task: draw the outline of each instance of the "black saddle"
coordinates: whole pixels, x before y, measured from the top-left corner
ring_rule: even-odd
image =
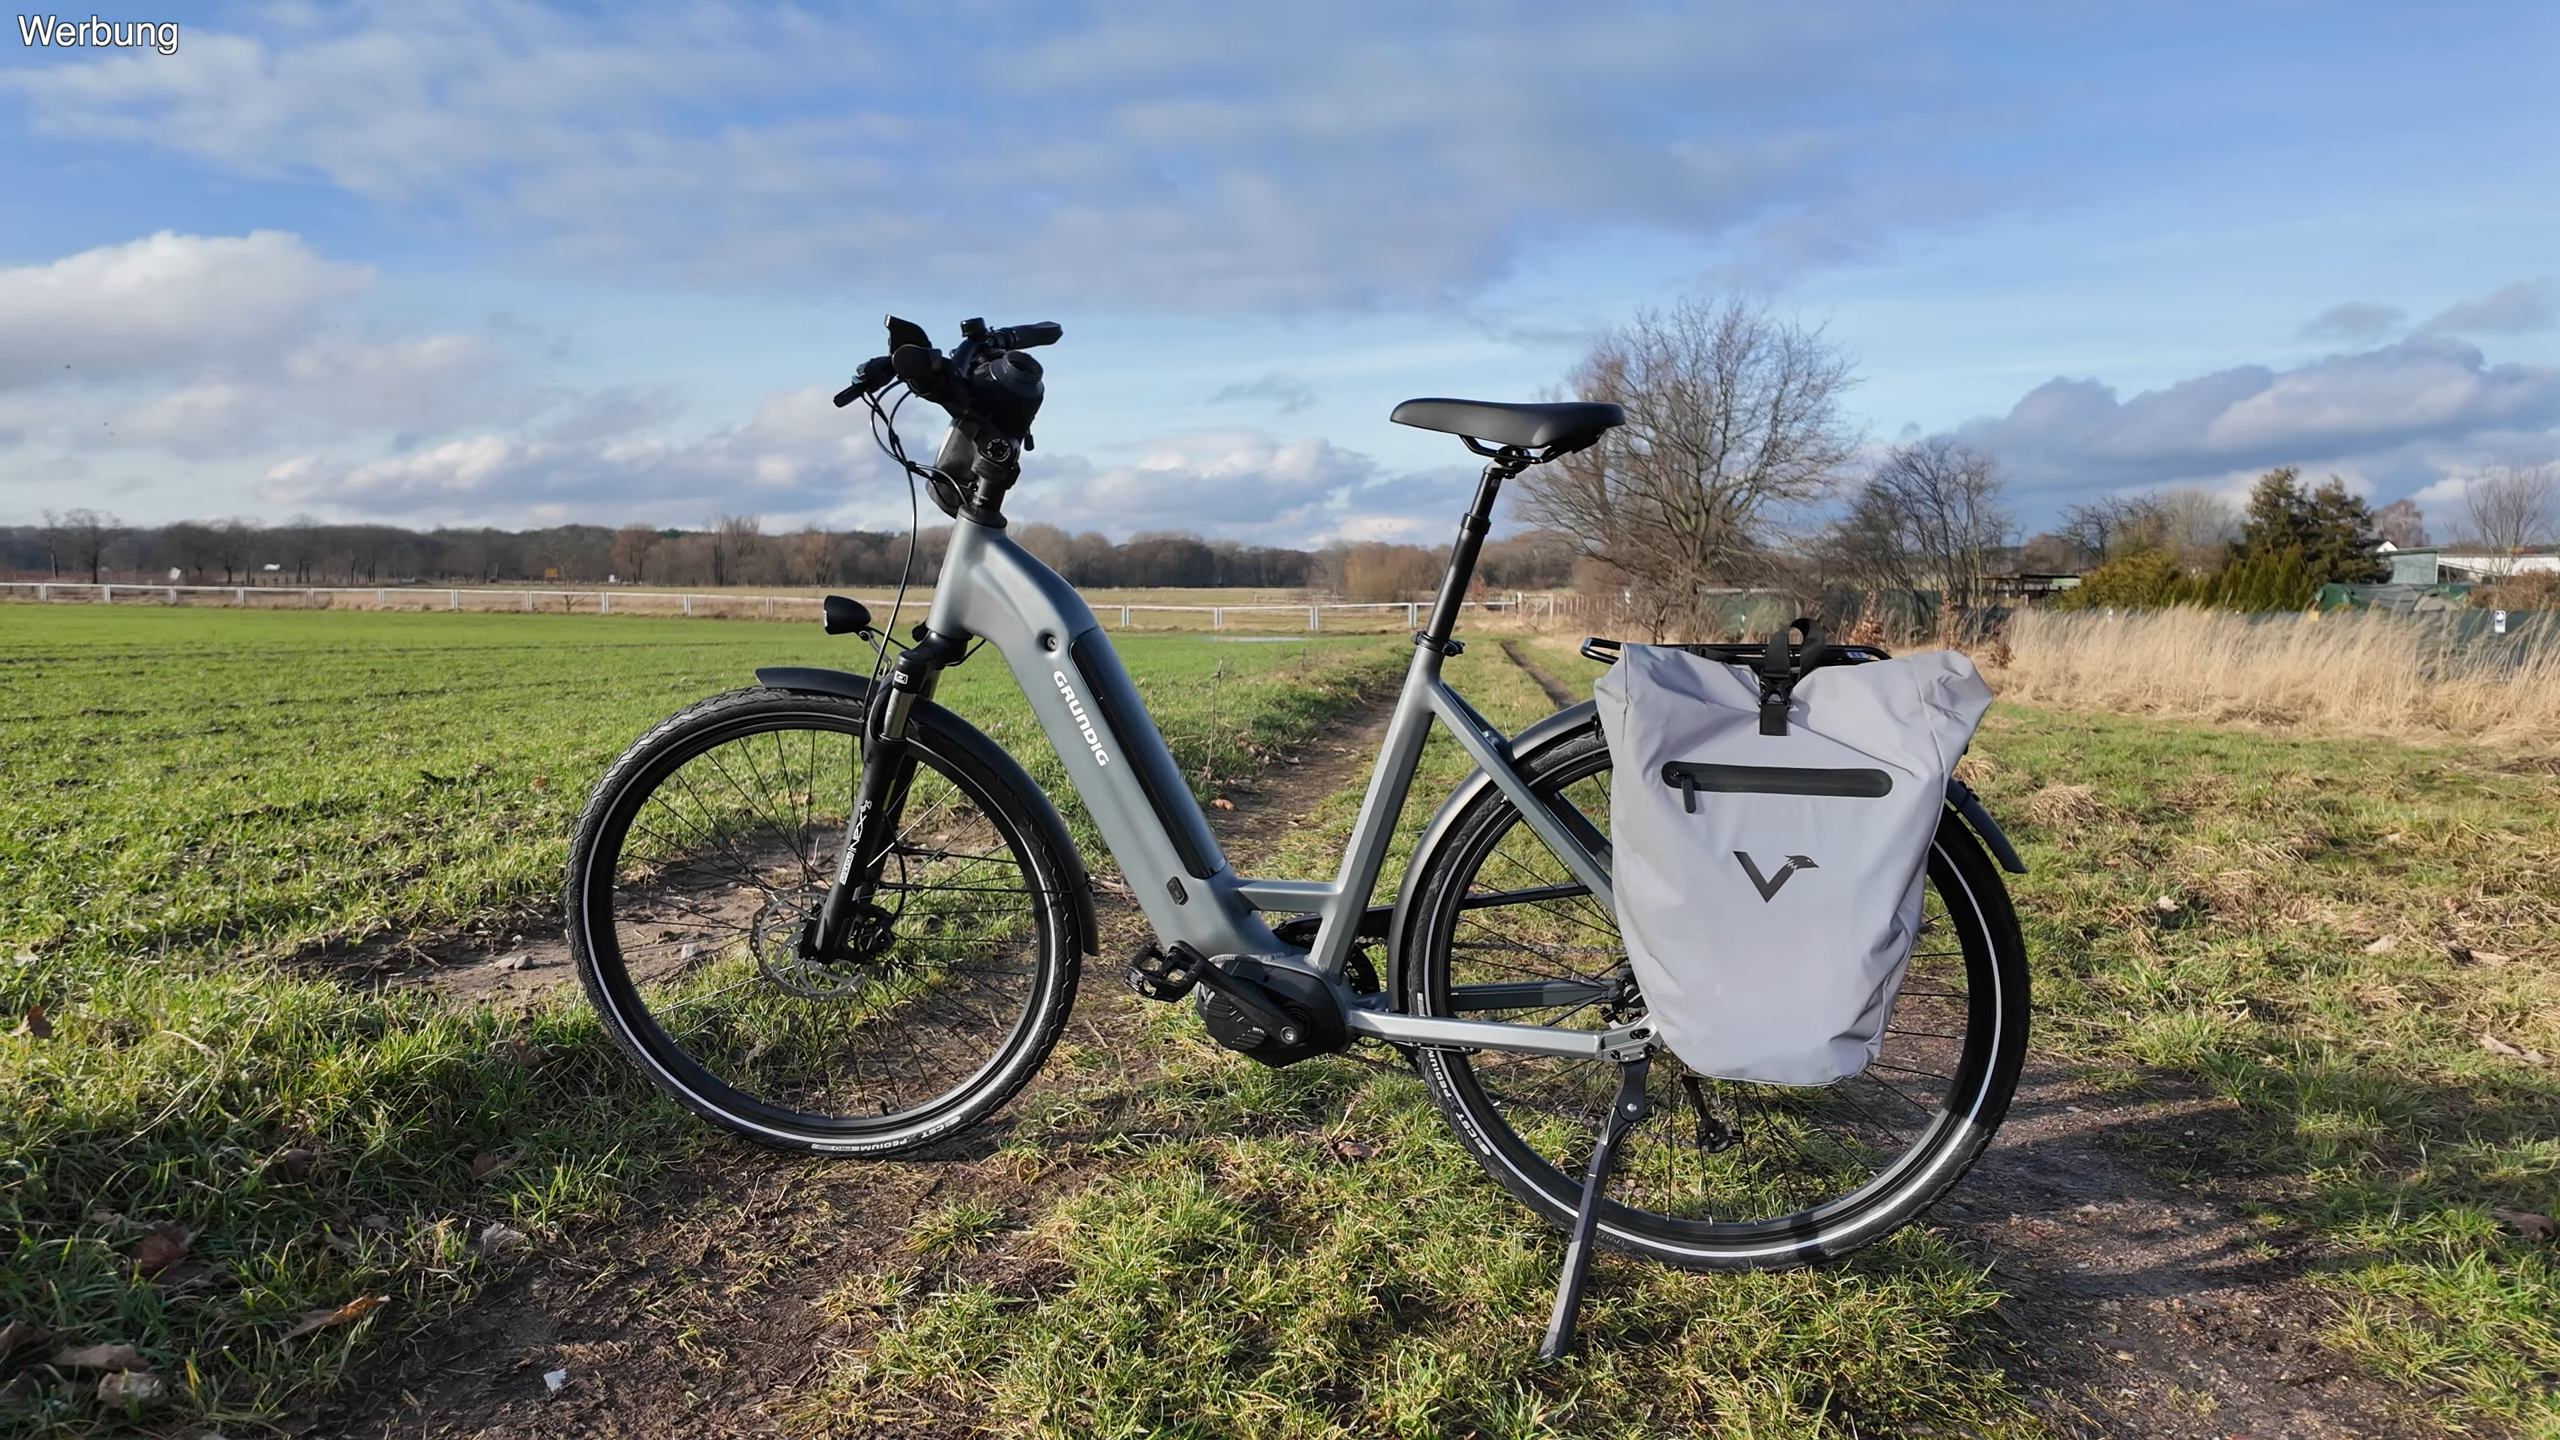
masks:
[[[1531,403],[1500,403],[1424,397],[1403,402],[1391,413],[1391,422],[1513,447],[1535,449],[1557,446],[1570,451],[1586,447],[1607,429],[1624,423],[1624,412],[1618,405],[1592,402]]]

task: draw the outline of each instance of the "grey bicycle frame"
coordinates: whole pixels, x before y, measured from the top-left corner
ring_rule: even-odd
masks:
[[[926,623],[936,635],[983,638],[1003,655],[1151,924],[1165,943],[1185,942],[1206,956],[1243,955],[1313,970],[1335,986],[1352,1032],[1407,1044],[1617,1060],[1643,1051],[1653,1034],[1643,1020],[1610,1030],[1584,1030],[1395,1013],[1389,995],[1353,995],[1342,979],[1434,718],[1446,724],[1464,751],[1604,907],[1613,897],[1607,856],[1582,842],[1567,819],[1529,789],[1511,763],[1509,740],[1442,680],[1442,650],[1418,643],[1335,881],[1248,880],[1234,875],[1099,620],[1071,585],[998,528],[958,516]],[[1274,936],[1263,915],[1319,915],[1314,943],[1304,952]],[[1549,982],[1596,999],[1601,987]]]

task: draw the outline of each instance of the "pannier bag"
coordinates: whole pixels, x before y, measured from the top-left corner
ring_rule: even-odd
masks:
[[[1712,1077],[1800,1086],[1822,1085],[1862,1072],[1874,1059],[1922,921],[1924,870],[1951,774],[1993,696],[1968,658],[1947,650],[1848,664],[1861,652],[1824,647],[1806,622],[1806,644],[1713,648],[1748,665],[1674,648],[1629,644],[1593,691],[1613,762],[1610,798],[1616,916],[1659,1037],[1690,1070]]]

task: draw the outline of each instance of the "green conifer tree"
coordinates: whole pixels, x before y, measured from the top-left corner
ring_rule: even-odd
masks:
[[[2277,582],[2273,558],[2293,550],[2313,593],[2325,583],[2375,584],[2389,577],[2389,564],[2380,555],[2371,510],[2334,475],[2315,492],[2301,486],[2299,467],[2285,466],[2266,472],[2253,489],[2240,536],[2224,569],[2227,575],[2253,559],[2269,562],[2245,581],[2235,576],[2213,603],[2243,608],[2297,608],[2289,604],[2270,603],[2292,594],[2291,581]],[[2251,603],[2239,607],[2233,598],[2245,595]]]
[[[2380,542],[2370,508],[2347,490],[2340,477],[2334,476],[2310,497],[2309,526],[2311,538],[2304,547],[2304,557],[2315,586],[2330,583],[2365,584],[2381,583],[2390,577],[2390,564],[2378,552]]]

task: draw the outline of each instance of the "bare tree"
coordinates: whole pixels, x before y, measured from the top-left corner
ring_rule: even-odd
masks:
[[[221,522],[210,530],[213,540],[209,552],[210,560],[223,566],[226,584],[234,583],[237,576],[248,571],[253,552],[261,532],[256,521],[233,517]]]
[[[1665,312],[1646,311],[1599,343],[1569,379],[1581,398],[1623,405],[1628,419],[1593,448],[1531,472],[1523,478],[1521,515],[1530,522],[1566,532],[1624,583],[1626,599],[1656,636],[1697,625],[1708,589],[1762,571],[1770,532],[1782,514],[1828,494],[1857,442],[1838,405],[1852,378],[1848,362],[1819,332],[1777,319],[1752,302],[1685,300]]]
[[[1940,591],[1943,606],[1960,613],[1982,604],[1994,554],[2008,543],[2014,526],[2002,502],[2003,484],[1994,458],[1949,436],[1935,436],[1892,449],[1858,491],[1836,531],[1838,548],[1853,570],[1886,588]]]
[[[163,528],[159,537],[159,558],[201,578],[216,548],[218,537],[209,526],[194,522],[177,522]]]
[[[2191,567],[2212,566],[2239,534],[2237,510],[2229,498],[2194,486],[2127,496],[2109,496],[2065,508],[2059,535],[2082,548],[2089,560],[2100,563],[2152,551],[2166,551]]]
[[[657,530],[643,523],[623,526],[615,535],[612,551],[612,563],[615,572],[634,584],[644,581],[648,556],[662,538]]]
[[[2412,499],[2402,498],[2373,512],[2373,521],[2376,534],[2399,549],[2422,548],[2431,544],[2422,511]]]
[[[2531,467],[2492,466],[2464,488],[2465,509],[2477,541],[2489,549],[2510,554],[2549,542],[2560,529],[2560,466],[2548,464]]]
[[[711,535],[710,560],[713,584],[719,586],[746,581],[746,565],[758,554],[762,545],[761,519],[756,516],[721,515]]]
[[[2065,507],[2059,535],[2080,547],[2092,562],[2101,562],[2146,550],[2166,547],[2167,518],[2158,497],[2149,494],[2137,496],[2113,495]]]
[[[106,551],[127,533],[127,528],[115,515],[83,507],[58,514],[49,510],[43,512],[47,543],[54,551],[54,572],[59,575],[66,562],[74,570],[87,569],[93,585],[101,582]]]
[[[2180,487],[2154,495],[2163,523],[2162,544],[2190,568],[2208,568],[2218,563],[2241,535],[2241,509],[2234,497],[2198,487]]]
[[[42,524],[39,533],[46,550],[48,567],[52,576],[57,579],[62,576],[65,554],[70,547],[70,537],[64,516],[49,508],[42,511]]]
[[[271,544],[280,544],[284,552],[284,562],[291,567],[294,585],[312,584],[323,540],[323,526],[317,517],[304,513],[293,516],[285,524],[267,532]]]
[[[809,523],[789,537],[786,545],[791,584],[819,586],[832,583],[837,559],[833,535],[813,523]]]

